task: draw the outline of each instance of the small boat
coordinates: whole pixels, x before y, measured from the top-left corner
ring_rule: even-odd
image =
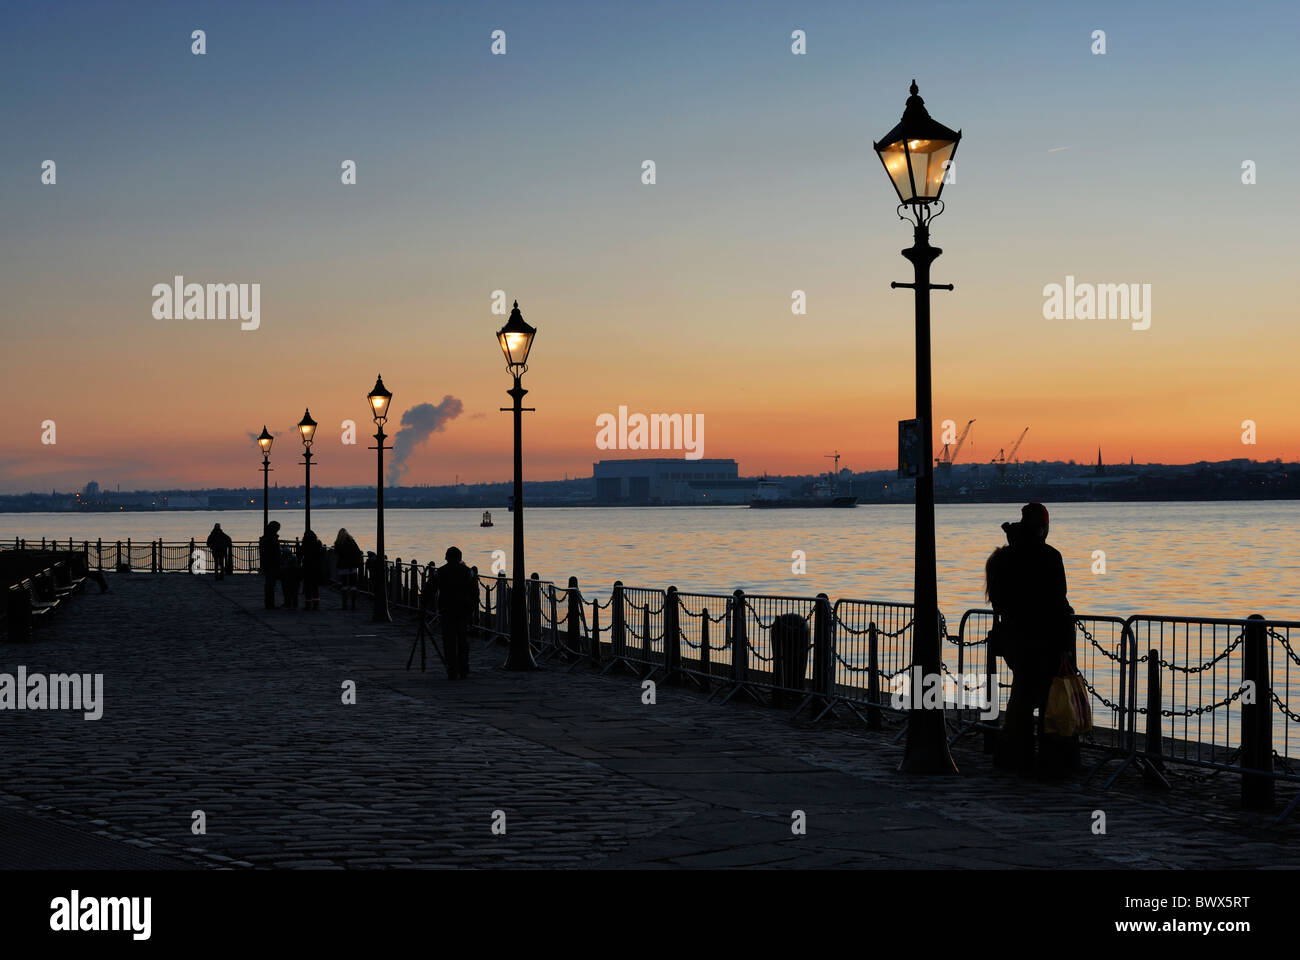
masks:
[[[494,526],[490,511],[485,511],[482,516],[480,527],[490,527]]]

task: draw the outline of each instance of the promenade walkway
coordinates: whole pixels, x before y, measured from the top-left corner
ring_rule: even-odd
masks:
[[[711,705],[691,689],[659,686],[656,705],[644,705],[635,679],[555,666],[525,675],[502,671],[503,649],[475,639],[469,681],[449,684],[432,654],[429,673],[404,670],[414,625],[369,623],[368,611],[264,611],[257,577],[110,576],[111,593],[79,597],[29,645],[0,644],[0,671],[103,673],[103,719],[56,711],[0,712],[5,784],[0,790],[0,867],[192,866],[309,868],[584,867],[1274,867],[1300,864],[1297,825],[1269,826],[1269,817],[1237,810],[1238,780],[1223,775],[1160,794],[1128,773],[1113,790],[1027,781],[995,771],[975,744],[956,748],[961,778],[913,779],[894,772],[902,751],[884,733],[790,722],[788,712],[741,704]],[[791,813],[806,813],[807,835],[792,835]],[[195,809],[206,814],[206,835],[190,832]],[[1093,810],[1105,811],[1107,834],[1093,834]],[[344,680],[356,683],[356,704],[342,703]],[[491,831],[496,810],[505,812],[505,834]]]

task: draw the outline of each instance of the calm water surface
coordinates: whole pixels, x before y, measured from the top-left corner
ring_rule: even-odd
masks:
[[[912,506],[870,505],[853,509],[755,510],[743,507],[622,508],[537,508],[526,511],[528,569],[561,582],[573,574],[591,595],[606,594],[613,581],[699,592],[746,591],[910,602],[913,571]],[[1300,619],[1300,501],[1263,502],[1049,504],[1052,520],[1050,540],[1064,555],[1072,605],[1081,613],[1244,616],[1256,612],[1275,618]],[[0,514],[0,537],[202,540],[216,521],[236,540],[256,539],[262,517],[260,510],[77,514]],[[955,618],[966,608],[983,606],[983,563],[989,551],[1005,540],[998,524],[1019,518],[1016,505],[959,504],[937,506],[939,595],[946,617]],[[459,545],[470,563],[489,570],[494,549],[511,555],[511,513],[496,511],[494,528],[480,528],[477,510],[387,510],[387,553],[404,560],[440,560],[446,545]],[[345,525],[366,550],[374,547],[374,511],[317,510],[313,518],[320,533],[329,540]],[[301,531],[301,511],[273,511],[289,536]],[[793,552],[805,554],[806,574],[792,574]],[[1093,574],[1093,552],[1105,551],[1105,574]]]

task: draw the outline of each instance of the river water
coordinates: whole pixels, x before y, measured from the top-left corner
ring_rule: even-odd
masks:
[[[698,592],[728,592],[740,586],[748,592],[911,602],[913,567],[912,507],[905,505],[868,505],[850,509],[755,510],[744,507],[618,508],[538,508],[526,510],[527,570],[562,583],[573,574],[591,596],[607,593],[613,581]],[[1064,555],[1071,603],[1080,614],[1153,614],[1237,617],[1259,612],[1271,618],[1300,619],[1300,501],[1051,504],[1051,541]],[[259,510],[25,514],[0,514],[0,537],[42,538],[202,540],[216,521],[236,540],[255,540],[262,517]],[[983,563],[989,551],[1004,541],[999,522],[1019,518],[1015,505],[942,504],[937,507],[939,596],[944,615],[954,622],[965,608],[983,606]],[[469,562],[488,572],[496,549],[511,557],[512,513],[494,512],[495,527],[480,529],[478,511],[393,509],[386,512],[387,554],[404,559],[440,560],[447,545],[459,545]],[[346,526],[366,549],[374,549],[374,511],[316,510],[313,520],[326,541]],[[273,511],[289,537],[301,532],[302,511]],[[792,572],[801,553],[805,573]],[[1104,574],[1096,557],[1104,551]]]

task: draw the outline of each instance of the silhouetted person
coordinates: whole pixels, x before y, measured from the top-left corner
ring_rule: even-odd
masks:
[[[358,574],[363,558],[362,552],[355,540],[345,528],[340,528],[333,545],[334,549],[337,574],[342,595],[342,609],[356,609],[356,601]]]
[[[1009,543],[995,551],[986,565],[989,598],[999,619],[998,645],[1013,674],[1012,688],[1002,723],[996,758],[998,765],[1029,772],[1052,772],[1047,768],[1061,757],[1047,757],[1043,725],[1052,679],[1073,665],[1074,613],[1068,602],[1063,559],[1058,551],[1046,543],[1049,525],[1048,510],[1040,503],[1023,506],[1021,522],[1003,524]],[[1038,763],[1035,762],[1035,731],[1039,739]],[[1037,708],[1039,715],[1036,723],[1032,714]]]
[[[448,676],[449,680],[466,679],[469,668],[468,630],[478,599],[472,571],[463,563],[461,550],[454,546],[448,548],[445,555],[446,564],[437,574],[437,599],[442,627]]]
[[[438,572],[435,561],[429,561],[426,566],[424,578],[419,599],[421,611],[430,614],[435,613],[437,608],[438,578]]]
[[[213,556],[215,569],[215,580],[222,580],[227,572],[233,545],[231,538],[222,530],[220,524],[216,523],[206,539],[206,543]]]
[[[284,601],[283,607],[296,609],[299,605],[298,596],[302,573],[297,554],[293,548],[287,543],[282,543],[281,554],[280,580]]]
[[[319,592],[320,586],[326,579],[326,550],[314,531],[307,530],[301,542],[298,552],[298,562],[301,570],[304,606],[308,610],[320,610]]]
[[[276,609],[275,590],[280,573],[281,549],[278,534],[280,527],[279,521],[272,521],[267,524],[264,534],[259,540],[259,566],[264,579],[264,604],[266,609],[271,610]]]

